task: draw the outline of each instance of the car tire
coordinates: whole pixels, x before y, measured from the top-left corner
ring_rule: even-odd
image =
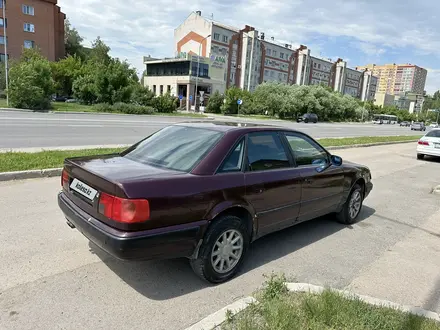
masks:
[[[307,119],[305,119],[304,122],[307,123],[310,121]]]
[[[424,154],[419,154],[418,152],[417,157],[418,160],[423,160],[424,158]]]
[[[197,259],[191,259],[190,263],[193,270],[197,276],[206,281],[216,284],[225,282],[234,277],[242,265],[247,251],[250,244],[250,239],[247,228],[244,222],[239,217],[228,215],[230,216],[224,216],[215,221],[209,228],[203,239],[203,242],[199,250]],[[216,257],[213,253],[218,244],[222,244],[226,235],[234,235],[231,239],[238,239],[235,245],[231,244],[225,246],[223,253],[228,254],[228,260],[233,264],[229,266],[225,260],[221,255]],[[234,255],[238,258],[231,261],[230,256]],[[241,252],[237,251],[239,246],[241,246]],[[232,253],[234,246],[236,254]],[[220,266],[223,271],[218,271]],[[219,247],[215,252],[220,251]]]
[[[336,214],[336,218],[340,223],[348,225],[356,223],[357,218],[360,213],[362,209],[363,203],[363,187],[359,184],[355,184],[350,193],[341,211]],[[353,203],[357,203],[356,213],[352,207],[354,207]]]

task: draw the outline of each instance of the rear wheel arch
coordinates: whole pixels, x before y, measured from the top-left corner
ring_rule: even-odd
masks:
[[[242,206],[233,206],[224,210],[217,214],[212,218],[208,227],[208,228],[217,220],[223,217],[228,216],[235,216],[241,219],[246,225],[246,227],[248,231],[249,237],[252,239],[254,231],[254,224],[253,217],[250,211],[249,210]]]
[[[242,206],[231,206],[221,211],[213,216],[209,221],[208,225],[204,231],[203,235],[200,239],[190,259],[194,259],[198,258],[200,248],[203,243],[206,234],[216,221],[223,218],[227,216],[234,216],[240,219],[245,223],[249,237],[250,241],[252,242],[254,236],[254,231],[256,227],[254,224],[254,218],[252,215],[251,211],[246,208]]]

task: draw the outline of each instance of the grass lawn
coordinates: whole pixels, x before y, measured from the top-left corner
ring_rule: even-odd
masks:
[[[404,135],[400,136],[367,136],[363,137],[343,138],[327,138],[317,139],[321,145],[325,147],[329,147],[346,146],[353,145],[368,144],[386,142],[391,142],[412,141],[416,141],[422,137],[422,135]]]
[[[25,170],[42,169],[63,167],[64,158],[72,157],[94,155],[113,153],[123,150],[123,148],[119,148],[117,149],[90,149],[66,151],[45,151],[33,153],[19,152],[14,152],[0,153],[0,172],[17,171]]]
[[[7,104],[6,99],[0,98],[0,108],[8,108]]]
[[[51,111],[60,112],[87,112],[91,113],[96,112],[92,107],[88,105],[84,105],[77,103],[56,102],[52,102],[52,107]],[[154,116],[175,116],[180,117],[199,118],[203,118],[208,117],[204,114],[192,113],[187,113],[175,112],[173,113],[155,113]],[[7,108],[6,99],[0,99],[0,108]]]
[[[256,294],[259,304],[254,304],[235,316],[227,312],[227,321],[221,325],[221,330],[294,330],[298,329],[323,330],[416,330],[440,330],[440,323],[429,319],[389,308],[370,305],[356,298],[349,299],[334,291],[326,290],[321,294],[303,293],[289,293],[280,278],[272,277],[266,284],[265,288]]]
[[[52,102],[52,111],[73,112],[96,112],[93,108],[93,107],[88,105],[84,105],[77,103],[56,102]],[[202,118],[207,116],[202,114],[189,113],[185,113],[175,112],[173,113],[155,113],[154,116],[176,116],[181,117]]]
[[[104,154],[118,152],[124,149],[122,147],[117,149],[95,149],[75,150],[45,151],[33,153],[19,152],[12,152],[0,153],[0,172],[27,170],[53,168],[62,167],[64,159],[70,157]],[[385,136],[383,137],[370,137],[348,138],[329,138],[319,139],[319,142],[324,146],[345,146],[374,143],[376,142],[403,141],[416,141],[420,136]],[[310,148],[307,144],[305,147]]]

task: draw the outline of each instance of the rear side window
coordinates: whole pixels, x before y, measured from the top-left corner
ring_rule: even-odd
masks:
[[[430,131],[424,136],[429,137],[433,137],[440,138],[440,130],[432,130]]]
[[[242,170],[243,159],[244,153],[244,140],[242,140],[227,157],[222,165],[219,170],[220,173],[231,172],[238,172]]]
[[[285,149],[279,136],[276,132],[259,132],[257,133],[250,133],[248,136],[247,155],[250,171],[264,171],[290,167],[290,163]]]
[[[141,163],[157,167],[180,171],[189,172],[213,147],[222,137],[224,133],[206,129],[181,126],[169,126],[157,132],[143,141],[132,150],[122,156]]]

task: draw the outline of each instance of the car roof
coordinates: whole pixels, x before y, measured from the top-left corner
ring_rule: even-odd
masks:
[[[255,123],[241,122],[231,122],[209,121],[190,121],[188,122],[181,122],[173,125],[178,126],[183,126],[190,127],[207,129],[212,130],[223,132],[234,131],[257,131],[270,129],[271,130],[280,130],[293,131],[293,130],[280,126],[272,125],[268,125]]]

